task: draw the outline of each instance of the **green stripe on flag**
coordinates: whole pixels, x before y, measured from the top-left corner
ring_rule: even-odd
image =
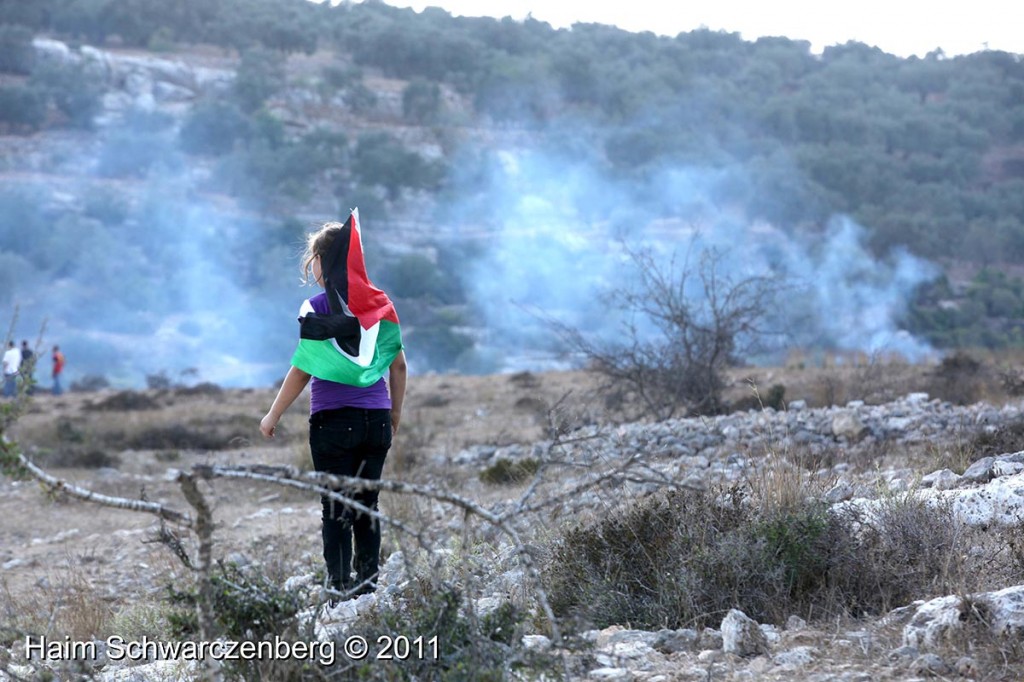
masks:
[[[360,366],[338,351],[331,340],[322,341],[306,339],[300,341],[291,360],[293,366],[311,375],[322,379],[354,386],[365,387],[371,386],[381,379],[403,347],[400,328],[398,324],[385,320],[381,320],[373,359],[367,367]]]

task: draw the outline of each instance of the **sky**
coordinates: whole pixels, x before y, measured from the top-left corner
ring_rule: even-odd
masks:
[[[762,36],[779,36],[810,41],[814,52],[855,39],[901,57],[922,56],[939,47],[949,56],[991,49],[1024,54],[1024,3],[1013,0],[868,0],[837,2],[826,0],[718,0],[709,3],[692,0],[442,0],[421,1],[385,0],[388,4],[421,10],[426,6],[440,6],[455,15],[525,18],[528,14],[555,27],[568,27],[577,22],[610,24],[629,31],[649,31],[670,36],[702,27],[739,33],[747,41]]]

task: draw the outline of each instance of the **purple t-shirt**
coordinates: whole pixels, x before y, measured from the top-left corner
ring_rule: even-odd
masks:
[[[392,405],[384,377],[370,387],[358,387],[313,377],[311,383],[311,414],[324,410],[346,407],[355,407],[369,409],[390,409]],[[330,314],[326,293],[321,293],[309,299],[313,310],[319,314]]]

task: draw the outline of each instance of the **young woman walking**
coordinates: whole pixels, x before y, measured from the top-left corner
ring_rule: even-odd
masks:
[[[259,428],[264,436],[272,439],[281,416],[311,381],[310,447],[315,471],[344,476],[379,480],[391,442],[400,425],[406,384],[407,368],[397,314],[389,297],[370,282],[365,271],[357,210],[344,223],[330,222],[308,237],[302,267],[306,282],[311,278],[325,290],[304,302],[299,312],[300,341],[283,384]],[[328,586],[350,598],[376,589],[381,536],[380,523],[374,518],[323,495],[322,536]],[[369,510],[377,511],[378,491],[341,491]]]

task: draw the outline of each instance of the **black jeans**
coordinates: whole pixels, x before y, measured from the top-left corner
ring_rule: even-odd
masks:
[[[315,412],[310,418],[310,446],[315,471],[379,481],[392,439],[390,409],[345,408]],[[375,585],[378,569],[381,534],[378,520],[322,495],[323,514],[322,519],[323,550],[330,588],[346,590],[357,584],[368,581]],[[378,491],[352,491],[343,489],[339,491],[369,509],[377,511]],[[356,582],[351,580],[354,539]]]

